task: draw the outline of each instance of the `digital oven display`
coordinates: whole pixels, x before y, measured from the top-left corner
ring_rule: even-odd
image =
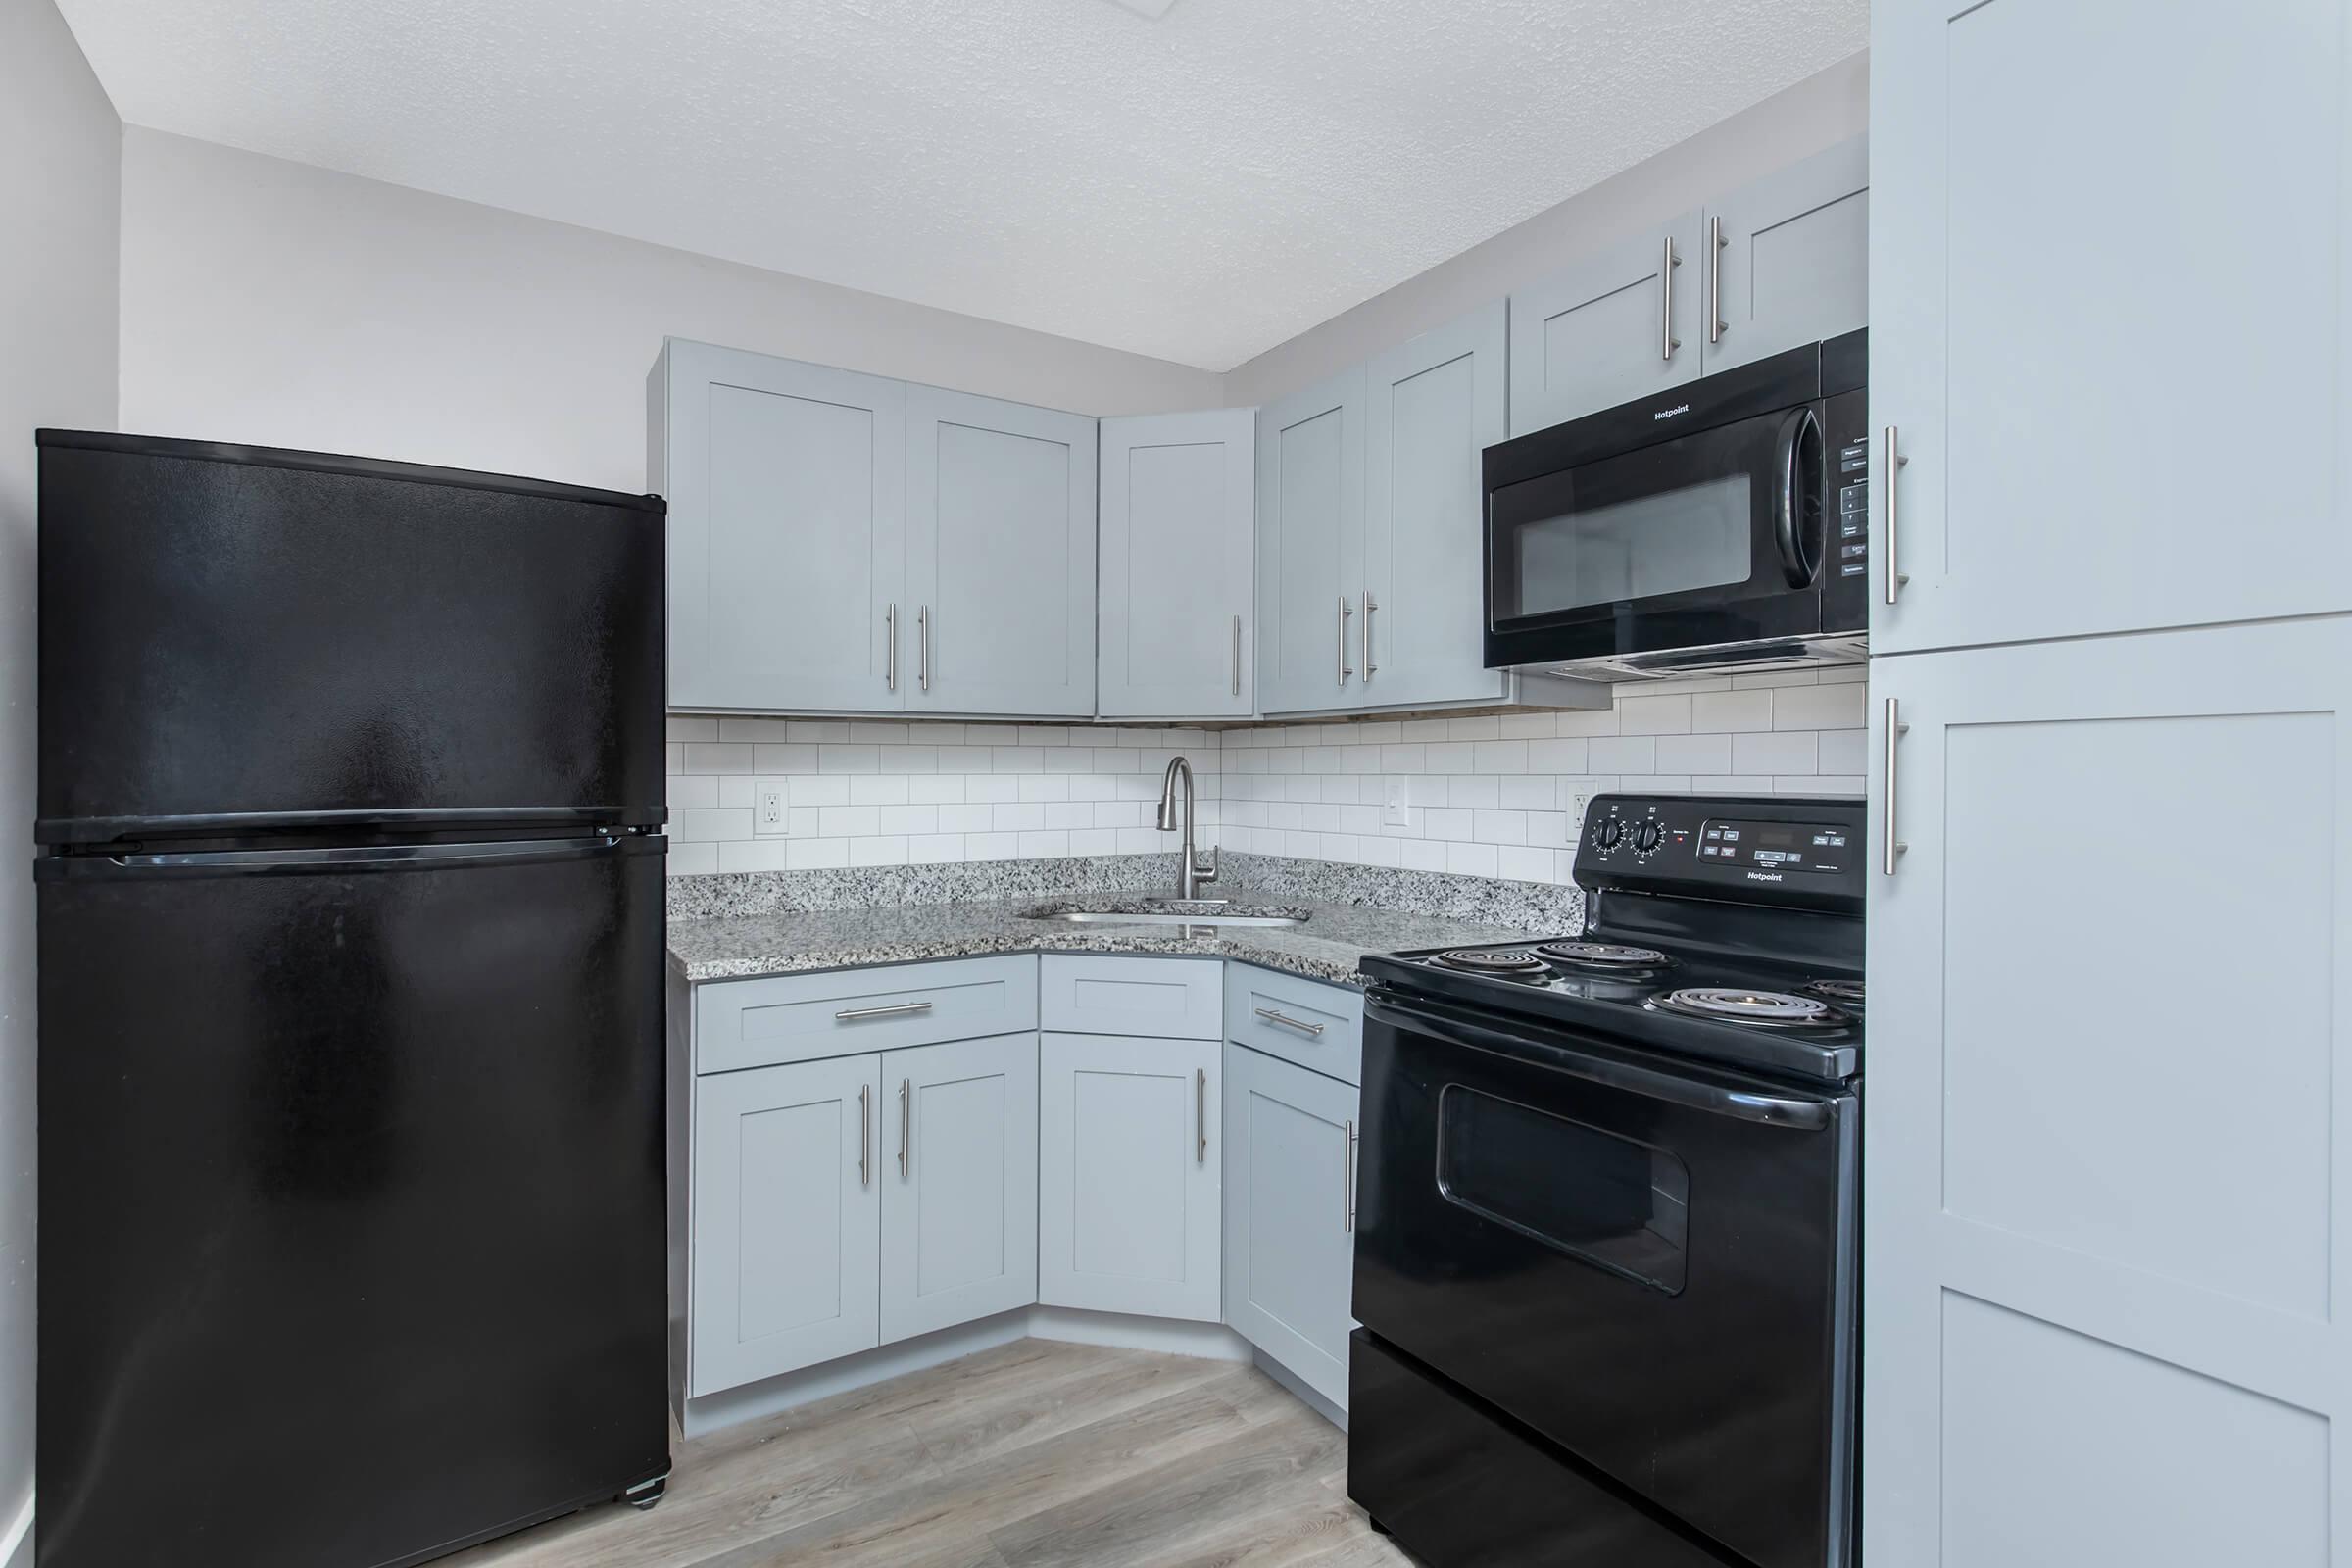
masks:
[[[1746,868],[1787,872],[1839,872],[1847,865],[1849,834],[1845,828],[1803,823],[1710,820],[1704,826],[1699,849],[1701,863],[1728,864]]]

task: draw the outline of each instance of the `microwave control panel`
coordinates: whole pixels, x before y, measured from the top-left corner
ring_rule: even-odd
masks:
[[[1575,881],[1587,889],[1610,888],[1818,907],[1859,907],[1866,886],[1866,834],[1863,803],[1853,799],[1743,799],[1611,794],[1592,798],[1576,854]]]
[[[1828,514],[1835,520],[1829,529],[1823,580],[1830,589],[1851,585],[1868,592],[1871,490],[1871,444],[1867,428],[1865,395],[1857,391],[1830,399],[1826,405],[1829,463]]]

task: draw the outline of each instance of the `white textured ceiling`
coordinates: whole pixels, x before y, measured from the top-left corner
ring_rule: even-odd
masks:
[[[1184,0],[1155,21],[1100,0],[61,0],[64,12],[125,121],[1197,366],[1228,368],[1865,46],[1868,0]]]

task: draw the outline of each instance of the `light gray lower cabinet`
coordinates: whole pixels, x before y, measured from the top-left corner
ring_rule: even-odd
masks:
[[[868,1054],[708,1076],[697,1080],[693,1158],[691,1395],[706,1395],[877,1346],[882,1192],[874,1133],[880,1106],[881,1056]]]
[[[1869,978],[1872,1006],[1864,1200],[1863,1557],[1877,1563],[2326,1564],[2341,1558],[2348,1330],[2341,1310],[2352,1245],[2352,1038],[2343,1000],[2352,990],[2352,618],[2340,617],[1876,658]]]
[[[1524,434],[1689,381],[1700,373],[1707,325],[1700,318],[1703,295],[1702,215],[1695,209],[1652,232],[1604,247],[1510,296],[1510,433]]]
[[[1347,1407],[1359,1097],[1355,1087],[1230,1043],[1224,1049],[1224,1173],[1225,1322],[1343,1410]]]
[[[881,1058],[890,1159],[881,1170],[880,1340],[888,1343],[1031,1304],[1037,1299],[1038,1036],[1027,1034],[921,1047],[889,1053]]]
[[[1359,667],[1356,701],[1390,708],[1504,700],[1511,694],[1508,675],[1484,667],[1483,448],[1505,439],[1507,316],[1498,302],[1375,357],[1366,372],[1366,474],[1357,627]]]
[[[1706,299],[1702,302],[1703,370],[1710,374],[1868,325],[1869,220],[1869,157],[1867,139],[1856,136],[1707,204],[1702,258],[1706,265]]]
[[[1220,1179],[1220,1045],[1215,1041],[1045,1033],[1040,1047],[1039,1301],[1052,1305],[1214,1322],[1222,1319]]]
[[[1100,513],[1101,548],[1099,711],[1104,717],[1201,718],[1248,717],[1254,711],[1256,620],[1254,603],[1254,410],[1225,409],[1101,420]]]
[[[909,711],[1092,717],[1096,699],[1097,432],[1091,417],[917,385],[906,389],[906,602],[902,605],[900,689]]]
[[[906,389],[902,382],[673,338],[666,342],[649,380],[649,483],[667,496],[668,703],[679,708],[892,710],[904,705],[889,634],[897,616],[913,612],[903,600],[906,564]]]

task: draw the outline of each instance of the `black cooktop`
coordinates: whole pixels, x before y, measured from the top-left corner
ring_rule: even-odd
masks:
[[[1862,804],[1850,799],[1601,796],[1592,800],[1578,852],[1577,874],[1592,911],[1583,932],[1536,941],[1367,956],[1360,967],[1375,989],[1517,1020],[1532,1039],[1556,1030],[1817,1080],[1844,1080],[1859,1074],[1864,1032]]]

